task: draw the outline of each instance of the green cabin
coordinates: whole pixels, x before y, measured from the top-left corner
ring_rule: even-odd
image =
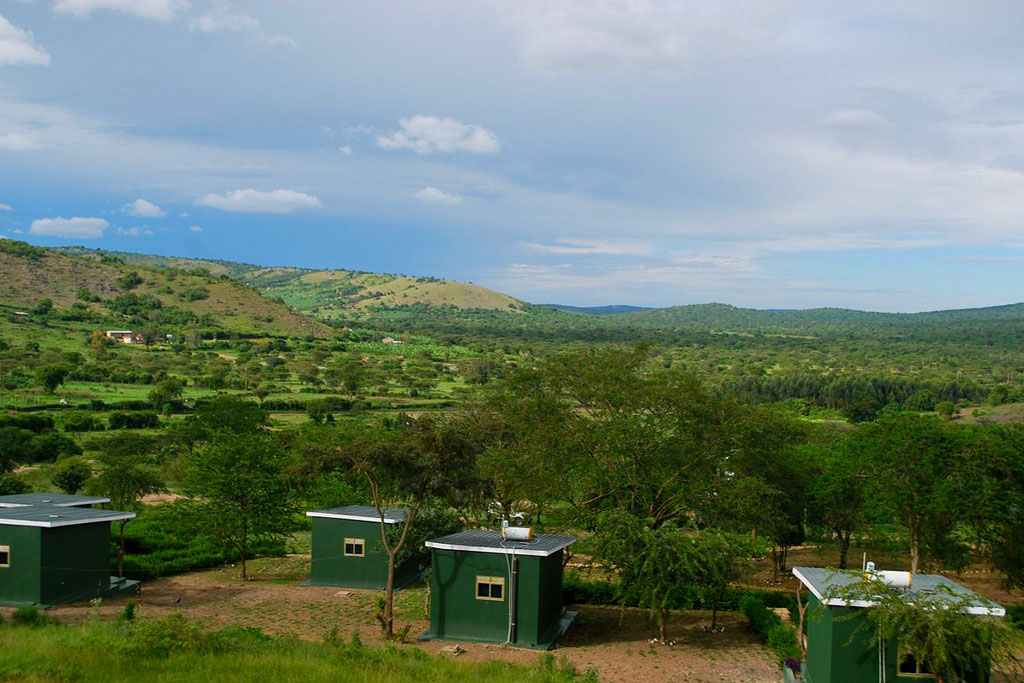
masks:
[[[899,642],[890,642],[881,647],[870,641],[870,636],[863,632],[855,633],[861,621],[856,615],[873,605],[868,601],[848,601],[834,596],[837,589],[862,581],[863,572],[803,567],[794,567],[792,572],[809,591],[805,624],[806,659],[802,667],[805,683],[924,683],[938,681],[925,662],[918,662],[912,656],[900,657]],[[888,575],[903,575],[907,592],[935,592],[938,586],[944,586],[956,595],[973,599],[967,613],[978,615],[1005,616],[1005,609],[941,575],[913,574],[906,572],[875,572],[883,580],[889,581]],[[988,662],[979,662],[976,672],[965,683],[989,683]],[[794,680],[788,667],[784,671],[787,680]]]
[[[376,507],[351,505],[322,510],[309,511],[305,514],[312,519],[312,553],[310,579],[302,585],[316,586],[330,586],[362,589],[385,590],[387,581],[388,558],[383,546],[380,517]],[[424,568],[414,561],[396,565],[394,585],[396,589],[407,586],[422,576]],[[383,508],[384,524],[390,526],[404,522],[409,510],[398,508]]]
[[[111,522],[134,518],[135,513],[96,509],[91,506],[110,502],[107,498],[45,493],[0,496],[0,604],[15,606],[34,604],[43,607],[88,600],[99,597],[127,595],[137,592],[139,582],[111,577]]]
[[[425,542],[431,550],[430,607],[430,628],[419,638],[503,644],[534,649],[551,649],[570,624],[577,613],[565,611],[562,601],[563,556],[565,550],[576,541],[574,537],[540,534],[527,541],[503,540],[502,532],[486,530],[469,530]]]

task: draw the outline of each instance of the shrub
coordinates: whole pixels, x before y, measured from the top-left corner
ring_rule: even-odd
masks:
[[[138,622],[122,645],[126,654],[135,656],[166,657],[171,654],[198,650],[203,640],[202,628],[196,623],[188,623],[179,612],[156,620]]]
[[[34,605],[26,605],[15,610],[11,615],[11,621],[13,625],[29,627],[37,627],[46,625],[52,623],[56,623],[56,620],[46,616]]]
[[[767,608],[763,600],[751,595],[743,598],[740,602],[740,608],[761,640],[776,654],[780,662],[792,658],[800,658],[802,653],[798,643],[795,629],[783,624],[779,616]]]
[[[14,495],[32,492],[32,487],[30,483],[21,477],[12,473],[9,473],[0,475],[0,496],[5,495]]]
[[[636,601],[621,601],[617,584],[605,581],[585,581],[570,573],[563,579],[563,600],[565,604],[622,605],[630,607],[637,607]],[[730,588],[725,591],[719,604],[719,609],[726,611],[741,611],[741,602],[748,597],[756,597],[765,605],[772,608],[786,608],[795,611],[795,599],[791,593],[783,591],[760,591],[749,589]],[[711,600],[701,588],[694,586],[681,594],[680,599],[667,606],[670,609],[689,610],[710,608]]]
[[[160,426],[160,422],[157,412],[140,411],[138,412],[115,412],[110,415],[109,422],[111,429],[133,429],[156,428]]]

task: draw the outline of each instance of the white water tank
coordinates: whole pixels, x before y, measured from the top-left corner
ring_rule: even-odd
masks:
[[[502,539],[508,541],[514,541],[527,542],[533,539],[532,527],[503,526],[502,531]]]

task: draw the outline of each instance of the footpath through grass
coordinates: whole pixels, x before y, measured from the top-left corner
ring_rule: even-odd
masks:
[[[157,620],[112,623],[95,621],[79,626],[49,624],[0,626],[0,680],[137,682],[164,681],[205,683],[211,681],[235,682],[272,681],[276,683],[344,681],[354,683],[469,681],[491,683],[513,683],[523,681],[547,683],[597,679],[593,674],[581,676],[568,664],[557,664],[552,655],[541,655],[537,667],[524,667],[501,661],[478,662],[433,656],[415,647],[363,646],[357,637],[346,643],[330,636],[322,643],[305,642],[292,637],[271,637],[256,629],[231,627],[208,633],[176,614]]]

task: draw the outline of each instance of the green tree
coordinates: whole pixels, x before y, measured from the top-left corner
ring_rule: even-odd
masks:
[[[960,486],[965,464],[953,426],[933,416],[887,411],[875,422],[863,426],[851,437],[851,448],[858,449],[868,457],[866,489],[870,502],[905,523],[910,536],[911,572],[918,573],[923,560],[938,561],[950,548],[950,534],[962,512],[962,500],[954,494]]]
[[[69,373],[69,368],[62,365],[46,365],[39,368],[36,373],[39,384],[44,387],[45,391],[49,394],[53,394],[59,385],[63,384]]]
[[[36,435],[31,431],[12,426],[0,427],[0,474],[13,471],[18,465],[34,461],[34,452],[32,448],[32,440]]]
[[[44,317],[53,311],[54,306],[52,300],[48,298],[40,299],[31,310],[32,314],[37,316]]]
[[[290,464],[289,456],[273,437],[259,433],[221,433],[210,443],[200,447],[185,458],[183,483],[185,492],[195,501],[199,522],[204,533],[236,547],[241,557],[241,578],[246,579],[250,544],[255,539],[281,537],[289,532],[296,509],[286,471]]]
[[[382,628],[387,638],[394,636],[394,578],[397,561],[403,552],[426,501],[434,499],[450,501],[458,495],[478,491],[483,485],[476,468],[476,451],[461,425],[453,417],[437,418],[424,416],[417,421],[404,419],[392,430],[348,436],[339,449],[343,464],[365,479],[373,505],[378,510],[383,546],[388,558],[388,570]],[[384,524],[385,506],[405,505],[409,511],[402,523],[397,525]]]
[[[955,405],[950,401],[943,401],[936,404],[935,409],[937,414],[948,420],[951,419],[955,412]]]
[[[233,396],[219,396],[210,400],[198,403],[195,410],[195,418],[199,425],[209,430],[213,433],[230,432],[238,434],[256,432],[267,424],[268,418],[267,413],[261,409],[259,405],[249,400]]]
[[[844,436],[828,444],[804,449],[801,454],[806,460],[810,476],[809,517],[822,523],[834,536],[839,546],[839,569],[846,569],[853,532],[864,525],[866,503],[864,494],[868,477],[868,464],[861,449],[850,447],[850,441]]]
[[[659,636],[662,643],[668,643],[668,612],[674,606],[685,601],[693,585],[699,581],[702,560],[692,535],[671,522],[652,528],[641,520],[620,510],[603,515],[596,538],[596,553],[618,576],[618,595],[621,600],[649,608],[658,622]]]
[[[135,511],[141,508],[141,499],[146,495],[164,492],[166,488],[162,475],[156,465],[157,440],[126,433],[107,438],[102,441],[103,449],[95,457],[100,469],[99,474],[88,482],[87,487],[91,493],[108,497],[116,510]],[[123,561],[125,553],[125,527],[129,520],[120,520],[117,564],[118,576],[123,576]]]
[[[178,378],[168,378],[159,383],[156,388],[150,391],[148,395],[149,400],[158,411],[163,409],[165,405],[172,404],[180,400],[184,389],[183,383]]]
[[[66,458],[58,464],[51,478],[52,483],[69,495],[75,495],[92,476],[92,470],[89,464],[78,458]]]
[[[727,534],[715,531],[705,531],[692,538],[699,559],[694,579],[695,584],[702,588],[712,607],[712,629],[717,628],[717,615],[726,591],[729,586],[743,577],[751,554],[750,542],[744,537],[734,534]]]

